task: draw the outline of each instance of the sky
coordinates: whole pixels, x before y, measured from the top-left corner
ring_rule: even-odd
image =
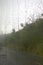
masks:
[[[43,0],[0,0],[0,34],[4,33],[2,34],[7,33],[9,33],[13,30],[11,29],[15,29],[17,32],[18,28],[18,19],[19,21],[19,29],[21,29],[21,28],[20,24],[23,23],[24,25],[26,19],[26,22],[32,23],[28,20],[31,18],[35,18],[38,17],[42,12],[43,14]]]

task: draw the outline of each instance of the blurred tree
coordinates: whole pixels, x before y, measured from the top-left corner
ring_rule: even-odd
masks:
[[[25,25],[26,26],[30,25],[26,22]]]
[[[12,29],[12,33],[15,33],[15,29]]]
[[[43,12],[41,15],[43,16]]]
[[[23,23],[21,23],[21,27],[24,27]]]

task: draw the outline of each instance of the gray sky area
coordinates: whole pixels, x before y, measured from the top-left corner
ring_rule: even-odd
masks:
[[[19,16],[19,24],[21,23],[25,23],[25,18],[26,18],[26,22],[28,19],[27,19],[28,17],[32,17],[34,15],[34,17],[36,17],[42,13],[43,13],[43,0],[0,0],[0,33],[2,33],[3,30],[3,33],[7,32],[6,33],[8,33],[11,32],[12,28],[15,28],[16,31],[18,30],[18,16]],[[21,29],[20,24],[19,27]],[[27,2],[25,3],[25,1]],[[25,4],[26,4],[26,5]],[[18,7],[19,6],[19,7]],[[19,15],[18,14],[19,14]]]

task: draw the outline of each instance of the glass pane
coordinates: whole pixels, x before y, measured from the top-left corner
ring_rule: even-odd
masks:
[[[43,0],[0,0],[0,65],[43,65]]]

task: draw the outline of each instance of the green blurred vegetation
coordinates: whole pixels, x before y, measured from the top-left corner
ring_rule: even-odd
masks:
[[[40,18],[38,19],[32,23],[31,24],[27,24],[26,22],[26,24],[23,28],[23,29],[16,32],[15,31],[13,28],[13,32],[11,34],[7,35],[6,36],[6,41],[5,42],[7,47],[11,48],[22,51],[27,51],[27,52],[39,55],[43,55],[43,18]],[[23,27],[23,24],[22,25]]]

